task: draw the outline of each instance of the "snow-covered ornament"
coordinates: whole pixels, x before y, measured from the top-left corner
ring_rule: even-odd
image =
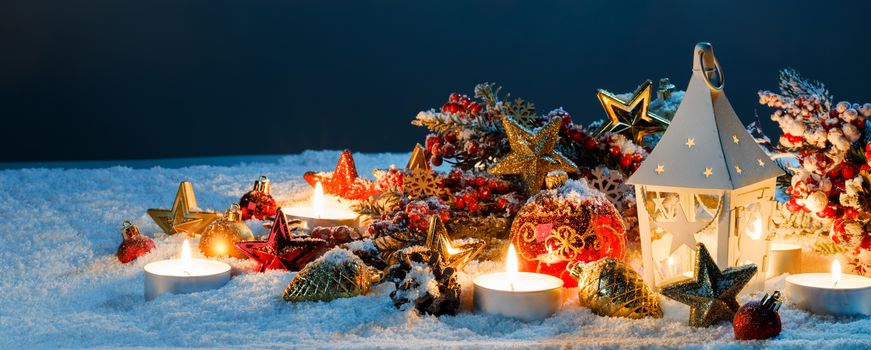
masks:
[[[555,149],[558,139],[558,135],[562,121],[558,119],[554,119],[535,131],[531,131],[510,118],[505,117],[503,121],[503,126],[511,147],[511,153],[501,159],[489,169],[490,173],[496,175],[520,175],[526,188],[528,194],[533,194],[538,192],[544,184],[546,175],[550,172],[556,170],[562,170],[568,172],[577,172],[578,168],[574,163]]]
[[[391,266],[385,274],[385,280],[395,283],[395,290],[389,294],[397,308],[402,308],[408,305],[413,305],[418,312],[437,316],[444,315],[455,315],[459,309],[461,288],[456,277],[454,268],[444,266],[437,252],[423,246],[414,246],[397,251],[397,263]]]
[[[736,340],[763,340],[778,336],[782,329],[781,320],[778,311],[782,303],[779,291],[775,291],[772,295],[767,294],[759,301],[752,301],[742,306],[737,312],[733,320],[733,328]]]
[[[587,182],[591,187],[600,191],[612,202],[618,210],[622,212],[627,209],[627,199],[631,197],[632,187],[626,184],[622,175],[618,172],[610,169],[604,166],[599,166],[592,170]]]
[[[640,275],[624,262],[611,258],[605,258],[588,264],[580,263],[569,267],[570,275],[578,281],[579,293],[579,301],[581,305],[590,308],[592,312],[600,316],[621,317],[636,319],[648,317],[660,318],[664,315],[659,302],[659,297],[646,285]]]
[[[269,219],[273,217],[277,209],[276,202],[270,192],[270,180],[265,176],[262,176],[255,182],[252,190],[246,193],[240,198],[239,203],[241,211],[241,220],[247,220],[254,218],[261,220]]]
[[[323,301],[327,302],[339,298],[347,298],[368,293],[371,282],[370,270],[361,259],[345,249],[334,248],[316,260],[310,263],[297,274],[284,291],[283,298],[288,302]]]
[[[733,110],[723,90],[724,76],[710,44],[700,43],[695,46],[692,75],[683,99],[669,127],[647,158],[627,182],[635,186],[644,277],[649,286],[656,288],[665,280],[681,276],[692,269],[695,252],[688,245],[694,240],[711,248],[714,260],[721,269],[753,263],[763,269],[769,250],[769,225],[774,202],[776,180],[783,172],[756,143]],[[755,277],[747,291],[760,290],[764,284],[764,271]],[[681,231],[688,225],[703,232],[692,237]],[[687,225],[680,225],[683,220]]]
[[[121,233],[122,235],[122,241],[117,250],[116,255],[120,262],[125,264],[151,251],[155,246],[154,242],[149,237],[142,235],[136,225],[129,221],[125,221],[122,225]]]
[[[649,112],[649,105],[651,101],[652,82],[648,79],[638,87],[629,100],[623,100],[603,89],[598,89],[597,96],[609,118],[596,133],[600,134],[606,132],[619,133],[634,141],[637,145],[642,145],[646,136],[663,132],[669,125],[669,120]]]
[[[511,227],[510,240],[517,249],[520,271],[544,273],[561,278],[567,288],[575,287],[578,283],[570,276],[567,266],[581,262],[590,262],[608,257],[623,259],[626,251],[625,225],[619,213],[612,203],[599,191],[589,188],[584,180],[568,180],[564,186],[551,190],[544,190],[529,199],[514,219]]]
[[[199,243],[199,248],[204,255],[208,257],[225,257],[227,256],[241,259],[248,258],[245,254],[235,246],[236,242],[253,240],[254,236],[252,232],[242,220],[242,216],[239,205],[233,203],[227,210],[223,218],[213,222],[203,230],[202,236]]]
[[[192,236],[199,236],[204,228],[212,222],[221,218],[223,214],[215,212],[200,210],[198,207],[192,184],[191,182],[185,181],[180,183],[178,190],[171,209],[148,209],[147,213],[164,232],[169,235],[184,232]]]
[[[325,193],[334,195],[348,199],[367,199],[378,191],[374,190],[371,182],[365,179],[358,177],[358,175],[351,151],[346,149],[341,153],[336,167],[334,171],[330,173],[320,173],[311,171],[304,173],[304,179],[314,188],[317,182],[321,182]]]

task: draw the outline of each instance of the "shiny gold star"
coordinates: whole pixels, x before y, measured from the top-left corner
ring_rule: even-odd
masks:
[[[414,148],[411,156],[406,166],[406,169],[424,169],[429,170],[430,168],[425,156],[424,148],[420,144],[416,144]]]
[[[483,241],[473,238],[469,238],[462,240],[452,240],[448,234],[447,230],[438,214],[431,216],[427,234],[426,245],[430,250],[440,255],[444,267],[452,267],[457,271],[461,271],[465,265],[476,257],[481,251],[485,244]]]
[[[739,307],[736,296],[752,278],[757,273],[757,266],[753,264],[745,265],[720,271],[704,245],[699,242],[695,260],[694,278],[669,284],[662,287],[661,293],[667,297],[690,306],[689,325],[693,327],[707,327],[720,320],[732,321]]]
[[[623,134],[641,146],[645,136],[665,131],[670,122],[669,120],[649,112],[649,104],[651,100],[651,81],[647,80],[636,90],[629,101],[624,101],[604,90],[598,90],[597,96],[609,118],[596,133],[610,132]]]
[[[713,173],[712,168],[708,168],[706,167],[703,173],[704,174],[706,178],[712,176]]]
[[[180,183],[178,191],[170,210],[162,209],[148,209],[147,213],[166,234],[174,234],[186,231],[189,235],[196,236],[201,234],[202,230],[212,222],[222,217],[221,213],[198,210],[197,204],[192,185],[190,182],[185,181]]]
[[[664,167],[664,166],[660,164],[656,167],[655,171],[657,174],[661,174],[665,172]]]
[[[691,147],[695,146],[695,142],[694,138],[688,138],[686,144],[688,148],[693,148]]]
[[[510,118],[503,118],[502,123],[512,151],[500,160],[490,168],[489,173],[497,175],[505,175],[520,174],[528,194],[532,195],[540,190],[548,173],[555,170],[561,170],[569,173],[578,171],[577,166],[555,149],[561,121],[557,119],[552,120],[534,132],[523,127]]]

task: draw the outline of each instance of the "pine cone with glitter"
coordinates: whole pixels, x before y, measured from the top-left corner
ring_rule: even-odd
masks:
[[[396,252],[395,257],[399,262],[389,268],[385,278],[395,284],[396,288],[390,295],[397,308],[412,304],[419,313],[436,315],[455,315],[459,309],[461,289],[456,277],[454,269],[450,267],[442,269],[438,261],[438,255],[421,246],[413,246]]]
[[[339,298],[347,298],[368,293],[371,282],[369,267],[358,257],[346,249],[334,248],[316,260],[308,264],[297,274],[284,291],[284,299],[289,302],[312,301],[329,301]]]
[[[622,261],[611,258],[605,258],[588,264],[577,264],[570,269],[570,275],[578,281],[579,291],[579,301],[581,305],[590,308],[593,313],[602,316],[622,317],[636,319],[648,317],[661,318],[663,314],[658,297],[644,282],[640,275]]]

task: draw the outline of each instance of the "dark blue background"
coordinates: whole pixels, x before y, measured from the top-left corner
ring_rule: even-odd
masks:
[[[0,3],[0,148],[0,161],[115,159],[289,153],[309,149],[352,149],[356,151],[409,151],[414,142],[422,142],[426,131],[408,124],[417,111],[442,105],[451,91],[470,93],[476,82],[495,81],[517,96],[536,102],[542,112],[562,106],[584,123],[604,116],[594,94],[596,87],[625,93],[646,79],[669,77],[682,90],[690,74],[693,44],[710,40],[727,76],[726,92],[744,122],[751,121],[756,110],[765,120],[770,112],[757,104],[756,90],[776,88],[776,70],[789,66],[826,83],[837,100],[869,101],[869,5],[824,1],[754,2],[732,1],[645,2],[535,1],[219,1],[146,0],[22,1]]]

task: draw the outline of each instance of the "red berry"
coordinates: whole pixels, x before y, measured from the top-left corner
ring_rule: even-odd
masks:
[[[462,111],[462,107],[457,103],[449,103],[448,106],[449,113],[453,114],[457,114]]]
[[[855,168],[847,164],[842,164],[841,167],[841,176],[845,179],[851,179],[855,177],[856,173],[856,172]]]
[[[430,159],[430,163],[434,166],[438,166],[442,165],[443,161],[443,159],[442,157],[437,155],[433,155]]]
[[[465,205],[465,201],[462,196],[457,196],[455,200],[454,206],[458,208],[463,208]]]
[[[631,166],[632,162],[632,157],[628,155],[625,155],[620,158],[619,163],[623,168],[628,168]]]
[[[460,95],[457,93],[453,93],[449,95],[449,102],[458,102],[460,99]]]
[[[456,150],[455,146],[452,144],[445,144],[445,145],[441,147],[441,154],[447,157],[449,157],[453,156]]]
[[[590,150],[594,149],[597,145],[597,141],[593,138],[592,137],[584,140],[584,142],[583,146],[586,150]]]
[[[483,200],[489,199],[491,195],[491,193],[490,189],[485,187],[479,191],[478,192],[478,197]]]
[[[469,110],[471,113],[476,114],[480,113],[481,109],[482,109],[480,105],[476,102],[472,102],[469,106]]]
[[[443,103],[442,109],[441,109],[443,113],[449,113],[450,109],[450,103],[445,103],[444,105]]]
[[[477,211],[479,206],[478,202],[472,202],[468,204],[468,207],[469,211]]]
[[[482,187],[487,184],[487,179],[486,179],[483,177],[476,177],[475,180],[475,185],[479,187]]]
[[[610,154],[613,156],[617,156],[621,154],[621,150],[619,147],[615,146],[613,146],[610,150]]]
[[[444,135],[444,140],[450,143],[454,143],[457,141],[457,137],[456,133],[451,132]]]
[[[500,208],[504,208],[507,206],[508,202],[508,200],[504,198],[499,198],[496,202],[497,207]]]
[[[466,147],[466,152],[472,154],[476,154],[479,148],[479,147],[477,143],[473,141],[473,142],[468,143]]]
[[[463,96],[460,100],[459,102],[462,107],[464,108],[468,108],[471,103],[472,102],[470,98],[466,96]]]

